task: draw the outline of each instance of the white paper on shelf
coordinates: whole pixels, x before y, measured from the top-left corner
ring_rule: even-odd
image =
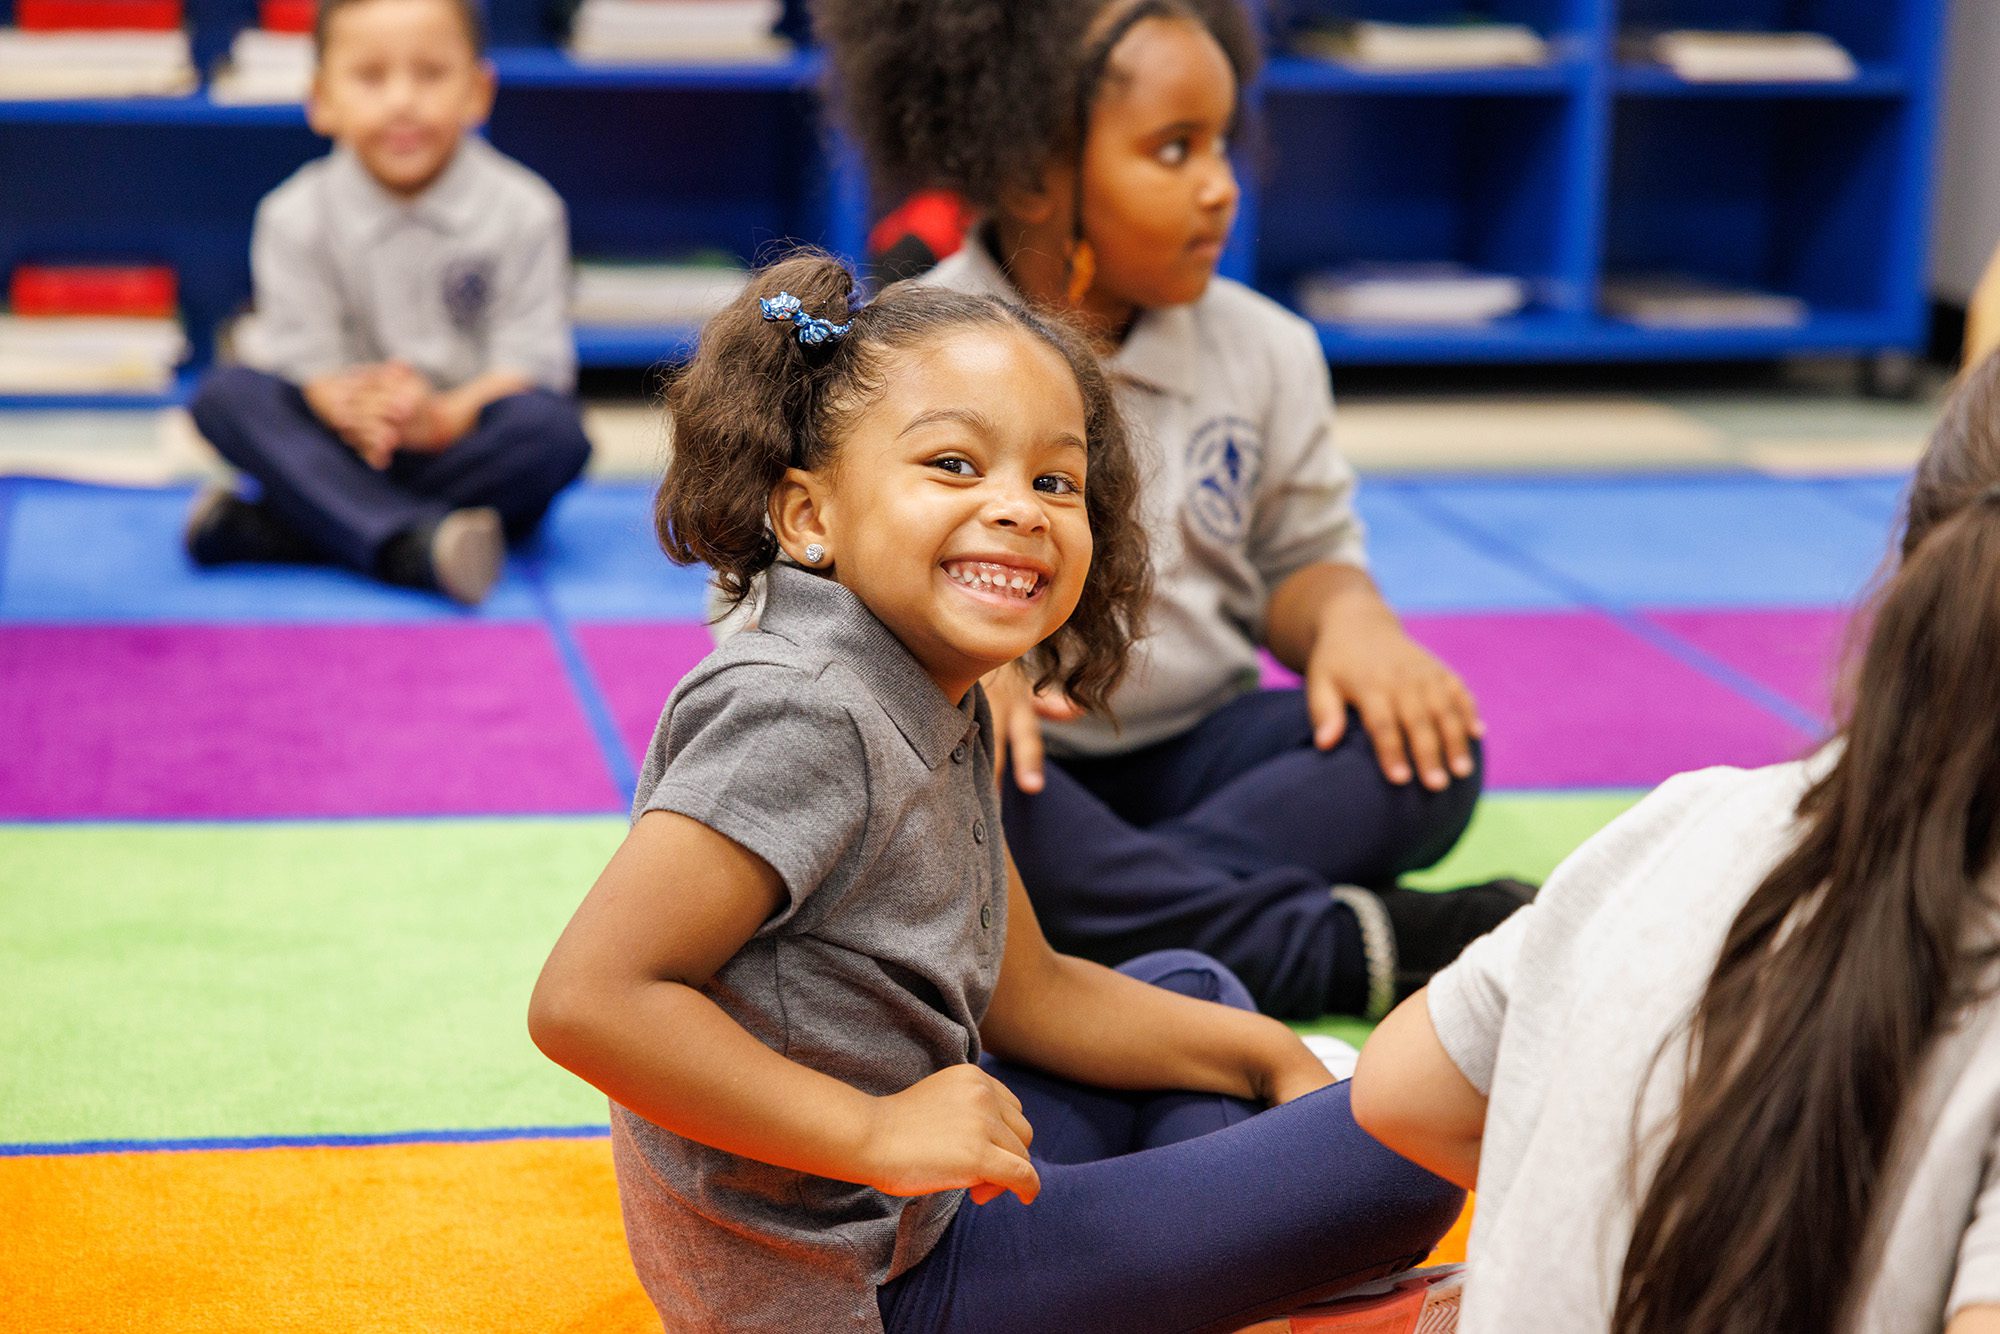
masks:
[[[678,39],[575,38],[569,49],[572,58],[582,63],[605,64],[687,63],[694,64],[780,64],[794,54],[794,46],[783,37],[768,34],[757,38],[697,42]]]
[[[20,394],[95,392],[159,392],[172,384],[175,369],[190,353],[180,324],[169,318],[64,317],[0,316],[0,392]]]
[[[186,32],[78,31],[47,32],[0,29],[0,98],[23,100],[186,95],[197,83]]]
[[[1629,56],[1657,62],[1682,79],[1692,82],[1842,82],[1857,78],[1860,70],[1852,55],[1830,37],[1814,32],[1759,32],[1678,30],[1650,34],[1636,34],[1625,44]]]
[[[783,18],[782,0],[583,0],[575,15],[573,31],[586,28],[606,35],[673,36],[694,42],[770,35]]]
[[[226,62],[217,70],[210,86],[210,98],[217,103],[235,105],[301,103],[309,89],[315,61],[311,35],[307,34],[276,33],[254,28],[240,30],[233,42]]]
[[[1809,314],[1808,304],[1796,297],[1751,288],[1737,287],[1680,274],[1642,274],[1607,277],[1602,288],[1602,304],[1607,312],[1644,327],[1670,329],[1728,328],[1786,328],[1805,324]]]
[[[1477,271],[1456,263],[1363,264],[1308,274],[1296,285],[1295,304],[1311,320],[1329,323],[1384,325],[1459,326],[1485,324],[1518,313],[1528,302],[1527,284],[1517,276]]]
[[[622,327],[699,324],[711,317],[740,295],[750,276],[743,269],[724,265],[627,263],[580,261],[575,265],[571,316],[577,324]]]
[[[1401,24],[1359,20],[1330,29],[1310,30],[1297,39],[1297,49],[1303,54],[1370,70],[1427,71],[1540,66],[1549,62],[1548,43],[1530,27],[1509,23]]]

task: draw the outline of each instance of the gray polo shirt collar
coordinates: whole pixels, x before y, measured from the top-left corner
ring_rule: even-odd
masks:
[[[832,578],[780,561],[769,570],[761,629],[824,654],[827,661],[840,663],[860,678],[928,769],[938,768],[976,724],[990,749],[990,717],[979,705],[980,692],[975,688],[956,706],[888,628],[852,592]]]
[[[338,144],[331,155],[328,180],[334,195],[365,237],[376,237],[403,220],[415,218],[443,232],[462,232],[476,224],[479,207],[480,179],[488,166],[487,158],[496,152],[477,135],[466,135],[438,179],[412,199],[405,199],[382,186],[367,170],[353,150]]]
[[[1196,362],[1196,317],[1192,304],[1141,310],[1121,347],[1105,361],[1108,368],[1124,382],[1148,391],[1192,402],[1198,369]],[[992,250],[991,224],[980,226],[969,233],[963,246],[967,273],[982,292],[1020,305],[1030,304],[1003,271]]]

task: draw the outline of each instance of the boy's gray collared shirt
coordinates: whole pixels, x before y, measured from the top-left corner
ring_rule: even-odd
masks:
[[[1257,683],[1270,594],[1291,574],[1320,561],[1366,567],[1365,531],[1354,507],[1356,474],[1333,442],[1333,405],[1324,355],[1312,326],[1258,293],[1219,276],[1193,304],[1144,310],[1107,366],[1117,382],[1142,476],[1141,519],[1148,534],[1156,584],[1145,637],[1135,648],[1131,672],[1111,703],[1120,727],[1101,716],[1044,725],[1058,754],[1095,755],[1128,751],[1179,734]],[[1021,303],[1023,299],[977,232],[923,281]]]
[[[355,154],[343,147],[303,167],[261,202],[251,240],[256,310],[239,335],[237,352],[245,364],[298,383],[357,365],[394,359],[408,362],[439,388],[452,388],[493,369],[518,370],[540,386],[567,393],[574,385],[576,359],[568,312],[570,273],[566,218],[561,200],[541,178],[475,136],[466,136],[438,180],[407,201],[375,182]]]
[[[644,765],[633,812],[672,811],[696,820],[753,852],[780,874],[785,898],[778,910],[702,990],[766,1047],[873,1096],[898,1092],[945,1067],[978,1059],[978,1028],[997,982],[1006,933],[1006,882],[989,713],[977,686],[956,706],[860,599],[830,578],[781,563],[769,573],[760,628],[736,635],[689,673],[670,698]],[[670,1329],[879,1330],[875,1288],[925,1255],[959,1207],[962,1191],[905,1199],[736,1157],[680,1138],[613,1104],[613,1137],[630,1246],[640,1276]]]

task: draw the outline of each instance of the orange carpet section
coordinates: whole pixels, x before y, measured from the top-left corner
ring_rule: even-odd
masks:
[[[177,1331],[451,1331],[455,1334],[558,1332],[562,1334],[658,1334],[659,1322],[633,1275],[623,1241],[608,1140],[545,1141],[0,1158],[0,1291],[7,1294],[0,1326],[21,1330]]]

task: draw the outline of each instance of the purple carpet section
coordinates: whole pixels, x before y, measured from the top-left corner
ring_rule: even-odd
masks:
[[[601,689],[617,728],[636,764],[645,754],[668,696],[684,674],[714,648],[709,630],[701,623],[650,623],[581,624],[574,630],[591,671]]]
[[[1846,640],[1848,617],[1843,611],[1795,609],[1745,611],[1705,610],[1647,612],[1648,620],[1820,718],[1829,717],[1833,686]]]
[[[324,817],[602,811],[623,806],[546,629],[538,625],[457,624],[380,626],[15,626],[0,632],[0,819]]]
[[[1755,766],[1795,758],[1809,749],[1815,739],[1724,685],[1596,612],[1421,615],[1406,619],[1409,631],[1466,679],[1487,726],[1487,785],[1501,790],[1650,786],[1680,771],[1720,764]],[[1268,684],[1292,684],[1294,675],[1267,660],[1264,676]]]

